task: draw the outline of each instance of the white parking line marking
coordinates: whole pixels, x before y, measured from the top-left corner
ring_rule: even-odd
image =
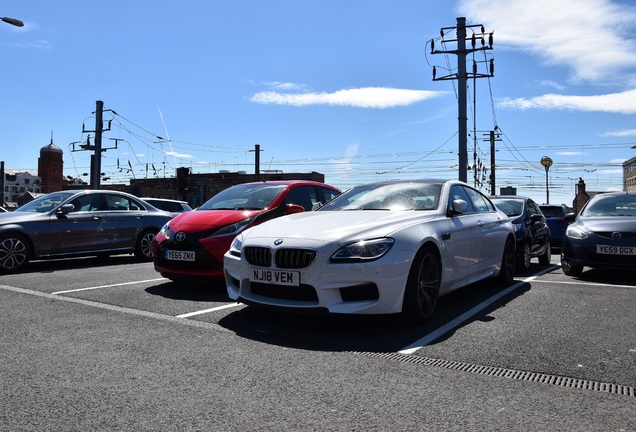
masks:
[[[122,286],[152,282],[161,281],[165,281],[165,278],[159,278],[157,279],[145,280],[141,281],[127,282],[123,283],[106,285],[91,287],[69,290],[53,292],[50,294],[55,295],[77,292],[105,288]]]
[[[450,322],[439,328],[435,331],[428,334],[422,338],[406,347],[398,351],[398,353],[405,354],[412,354],[458,326],[490,305],[523,285],[550,271],[554,270],[555,266],[550,266],[539,273],[514,284],[508,288],[500,292],[474,307]]]
[[[107,304],[81,299],[71,297],[59,296],[37,291],[4,285],[0,285],[0,290],[4,290],[50,299],[103,309],[126,314],[155,319],[187,326],[214,330],[234,334],[234,332],[223,327],[215,323],[211,323],[204,321],[179,319],[174,316],[140,310]]]
[[[176,318],[187,318],[193,316],[199,315],[226,309],[236,307],[245,306],[244,304],[238,303],[231,303],[233,304],[228,304],[209,309],[192,312],[179,315],[176,316]]]
[[[608,287],[627,288],[636,289],[636,286],[632,285],[622,285],[603,283],[598,283],[579,281],[581,280],[575,281],[564,281],[542,280],[537,280],[533,282],[539,283],[562,284],[566,284],[582,286],[599,286]]]

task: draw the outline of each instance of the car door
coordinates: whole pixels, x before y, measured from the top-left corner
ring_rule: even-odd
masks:
[[[494,266],[499,266],[501,262],[503,252],[503,248],[507,234],[500,226],[505,220],[500,217],[493,204],[481,193],[475,189],[466,188],[468,194],[472,202],[474,208],[477,215],[477,224],[475,228],[475,241],[473,245],[472,251],[475,262],[474,272],[480,273]]]
[[[102,250],[107,247],[107,233],[106,221],[100,193],[92,193],[80,195],[68,203],[74,206],[71,211],[64,213],[59,211],[51,216],[50,226],[51,248],[48,254],[57,254],[78,253]]]
[[[110,249],[115,250],[120,250],[125,249],[130,250],[134,249],[136,240],[144,225],[147,212],[141,204],[135,200],[127,196],[113,193],[105,193],[105,199],[107,206],[107,239]]]
[[[528,199],[526,204],[526,218],[527,228],[532,240],[531,245],[532,255],[539,255],[548,241],[549,237],[549,228],[545,217],[534,200]]]
[[[464,187],[460,185],[453,185],[450,191],[447,206],[450,209],[454,200],[463,200],[467,202],[468,206],[466,211],[462,214],[456,214],[448,218],[449,230],[442,233],[441,238],[446,248],[450,254],[450,258],[454,263],[446,268],[452,269],[449,282],[455,282],[470,275],[475,264],[475,259],[473,250],[475,247],[475,233],[479,218],[479,214],[476,213],[471,200]]]

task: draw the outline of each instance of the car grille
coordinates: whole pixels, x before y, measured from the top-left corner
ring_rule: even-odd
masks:
[[[275,264],[277,268],[286,269],[299,269],[308,267],[316,258],[316,251],[308,249],[297,249],[283,248],[276,251],[275,258]],[[249,264],[262,267],[271,267],[272,263],[272,253],[271,249],[263,247],[245,247],[243,252],[246,260]]]
[[[610,239],[614,239],[612,237],[612,233],[616,231],[606,231],[608,232],[606,232],[598,231],[593,233],[601,237]],[[636,238],[636,232],[621,232],[621,238],[624,239]]]
[[[308,267],[314,260],[316,256],[316,252],[314,250],[304,249],[279,249],[276,253],[275,259],[277,268],[294,269],[298,269]]]
[[[272,262],[271,253],[271,249],[262,247],[246,247],[243,249],[243,253],[247,262],[252,265],[263,267],[270,267]]]

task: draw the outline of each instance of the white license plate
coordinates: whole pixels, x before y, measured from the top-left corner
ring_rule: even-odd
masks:
[[[599,254],[622,255],[636,255],[636,246],[618,246],[600,245],[596,245],[596,252]]]
[[[256,282],[289,286],[299,286],[300,282],[300,272],[294,271],[271,270],[267,269],[251,269],[250,278],[250,282]]]
[[[165,250],[165,257],[167,260],[188,261],[195,261],[195,251],[185,251]]]

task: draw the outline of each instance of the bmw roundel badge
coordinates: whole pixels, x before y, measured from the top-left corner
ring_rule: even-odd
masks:
[[[277,239],[274,241],[274,245],[278,246],[282,244],[283,243],[283,239]]]

